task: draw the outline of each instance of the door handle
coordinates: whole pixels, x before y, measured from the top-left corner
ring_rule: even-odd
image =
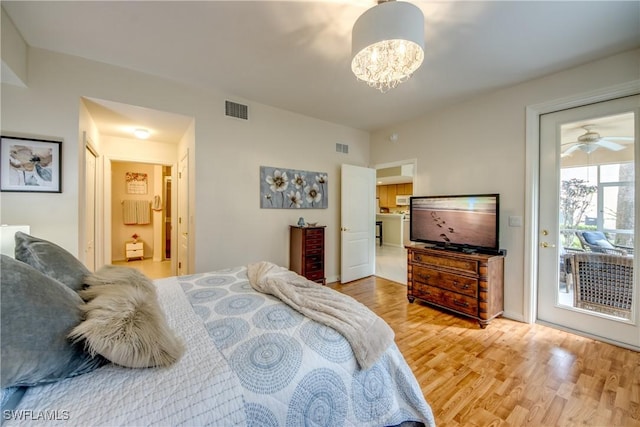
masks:
[[[544,248],[554,248],[557,246],[554,244],[550,244],[547,242],[541,242],[540,246]]]
[[[341,231],[348,231],[350,230],[346,227],[341,227]]]

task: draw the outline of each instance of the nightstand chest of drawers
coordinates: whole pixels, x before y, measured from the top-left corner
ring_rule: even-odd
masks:
[[[142,241],[132,242],[125,242],[125,253],[127,261],[134,259],[144,259],[144,246]]]
[[[324,250],[325,230],[325,226],[309,227],[290,226],[290,256],[289,269],[313,281],[324,285],[327,282],[324,274]]]
[[[416,298],[431,305],[446,309],[477,320],[482,329],[493,319],[503,314],[503,291],[504,255],[468,254],[443,250],[412,247],[407,247],[408,267],[407,295],[409,302],[413,302]]]

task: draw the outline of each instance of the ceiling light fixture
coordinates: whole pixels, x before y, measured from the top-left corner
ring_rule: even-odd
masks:
[[[405,2],[398,2],[394,0],[378,0],[378,4],[361,15],[355,23],[352,30],[352,53],[353,57],[351,68],[356,77],[384,93],[410,78],[413,73],[419,68],[424,59],[424,16],[421,10],[415,5]]]
[[[134,130],[134,135],[139,139],[146,139],[150,136],[150,132],[146,129],[140,128]]]
[[[588,144],[586,144],[579,146],[579,149],[587,154],[590,154],[594,152],[598,147],[597,145],[586,143]]]

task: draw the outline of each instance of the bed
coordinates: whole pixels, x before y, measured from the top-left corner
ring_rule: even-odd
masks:
[[[348,341],[333,329],[303,315],[273,296],[256,291],[249,282],[246,265],[218,271],[163,279],[154,281],[160,306],[171,329],[185,341],[185,352],[176,363],[164,368],[131,369],[108,363],[87,373],[41,385],[17,389],[20,396],[13,409],[3,409],[3,426],[30,425],[35,420],[47,420],[47,425],[126,426],[152,425],[235,426],[291,426],[295,425],[358,426],[435,425],[432,413],[411,370],[395,344],[391,344],[371,367],[361,370]]]

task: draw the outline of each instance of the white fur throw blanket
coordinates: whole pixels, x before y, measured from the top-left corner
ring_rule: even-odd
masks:
[[[311,281],[287,269],[268,262],[260,262],[248,265],[248,275],[250,284],[256,291],[273,295],[297,311],[310,318],[334,329],[343,335],[350,344],[361,369],[367,369],[375,364],[378,359],[393,342],[394,338],[394,332],[387,323],[365,306],[349,296]]]

